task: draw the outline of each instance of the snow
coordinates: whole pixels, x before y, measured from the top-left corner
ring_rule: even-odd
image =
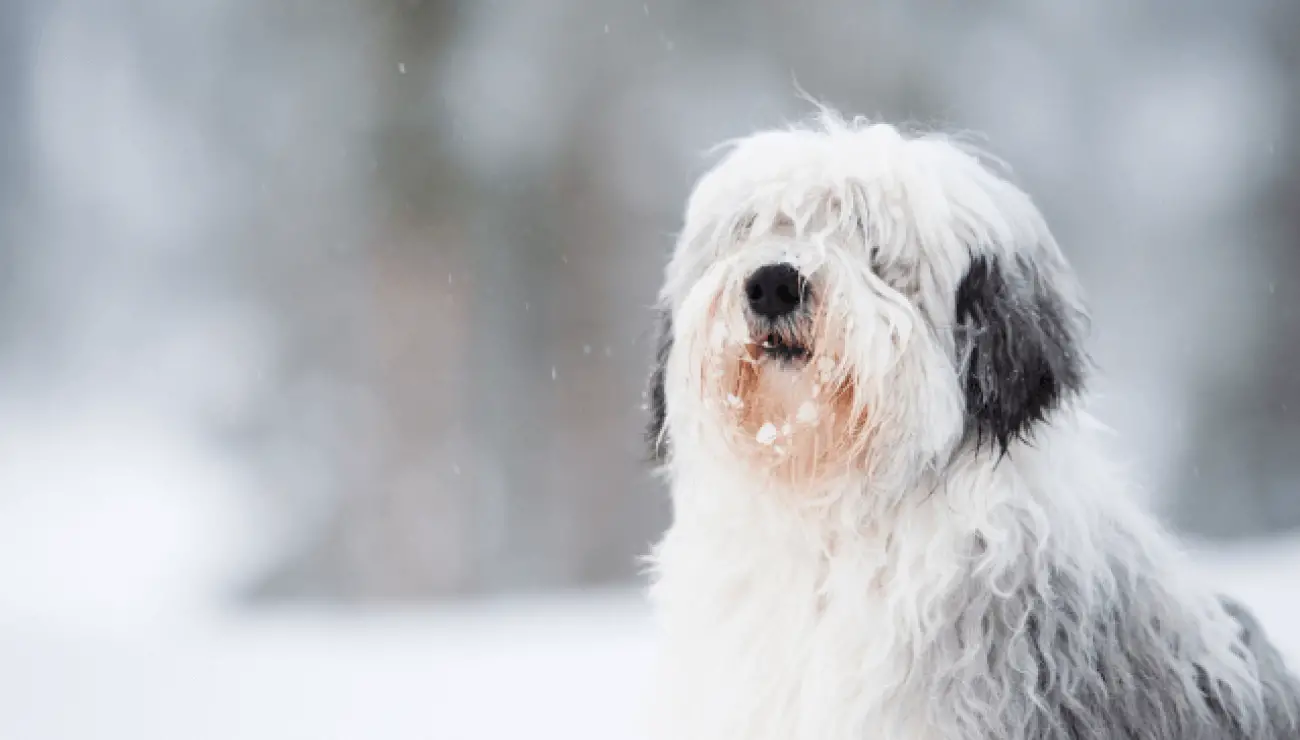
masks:
[[[134,740],[328,740],[332,739],[441,740],[549,737],[584,739],[637,738],[637,718],[650,656],[647,621],[640,601],[634,595],[612,594],[398,613],[334,614],[306,611],[232,617],[160,634],[113,638],[45,629],[33,624],[3,630],[0,645],[0,737],[39,740],[129,739]]]
[[[110,403],[68,396],[56,404],[0,402],[0,417],[8,422],[0,429],[0,626],[37,624],[49,629],[65,624],[76,628],[91,619],[98,628],[137,628],[206,613],[230,590],[265,566],[269,533],[249,491],[250,484],[227,459],[170,417],[135,403]]]
[[[819,416],[818,410],[815,404],[810,401],[805,401],[799,406],[796,416],[796,420],[803,424],[812,424],[816,422]]]

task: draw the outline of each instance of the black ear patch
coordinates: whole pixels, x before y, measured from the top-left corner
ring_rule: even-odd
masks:
[[[651,374],[647,394],[647,401],[650,417],[646,431],[646,442],[648,446],[650,461],[660,464],[666,461],[669,451],[669,440],[666,425],[666,414],[665,377],[666,367],[673,343],[673,326],[671,312],[667,309],[662,309],[658,322],[654,368]]]
[[[1082,388],[1086,363],[1078,344],[1080,319],[1029,261],[1018,258],[1010,263],[996,256],[976,256],[958,287],[956,297],[957,349],[966,358],[964,381],[967,420],[966,435],[978,445],[994,443],[1004,455],[1013,439],[1027,439],[1034,425],[1042,421],[1067,398]]]

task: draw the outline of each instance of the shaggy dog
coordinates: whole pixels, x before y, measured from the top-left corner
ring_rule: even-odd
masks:
[[[650,391],[652,448],[671,484],[675,521],[652,555],[652,598],[663,643],[656,695],[657,735],[668,740],[929,740],[1143,740],[1292,739],[1300,737],[1300,688],[1250,615],[1192,579],[1172,541],[1130,503],[1130,486],[1098,454],[1095,424],[1081,409],[1089,368],[1082,344],[1087,320],[1074,276],[1037,208],[980,153],[942,135],[917,135],[824,112],[814,124],[741,138],[697,184],[662,288],[661,340]]]

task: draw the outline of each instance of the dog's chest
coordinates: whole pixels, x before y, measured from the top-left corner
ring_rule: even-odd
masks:
[[[657,554],[660,577],[652,592],[663,638],[658,715],[672,727],[663,736],[681,740],[696,738],[858,740],[866,738],[926,738],[910,718],[924,716],[925,693],[911,664],[913,652],[906,621],[885,594],[891,574],[887,555],[866,548],[852,554],[829,552],[795,536],[775,547],[771,539],[758,548],[739,538],[704,538],[680,527],[669,533]]]

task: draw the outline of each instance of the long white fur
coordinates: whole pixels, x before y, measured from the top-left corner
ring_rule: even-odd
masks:
[[[1037,208],[977,153],[941,136],[907,136],[889,125],[843,120],[825,111],[817,123],[740,139],[694,189],[661,295],[674,324],[664,375],[673,524],[652,554],[652,598],[662,639],[654,716],[656,737],[675,740],[808,740],[1128,737],[1124,726],[1145,721],[1151,738],[1282,737],[1256,655],[1242,646],[1242,628],[1214,593],[1192,577],[1172,540],[1130,503],[1129,485],[1097,452],[1097,426],[1074,401],[1066,404],[1006,453],[972,444],[964,431],[961,352],[953,333],[954,289],[977,252],[1030,260],[1071,307],[1083,307],[1071,273]],[[784,476],[724,411],[726,391],[708,372],[726,340],[747,332],[740,284],[756,266],[787,260],[812,276],[823,309],[838,322],[821,349],[854,384],[853,406],[867,411],[864,440],[844,440],[840,464]],[[1215,712],[1228,714],[1241,734],[1222,734]]]

